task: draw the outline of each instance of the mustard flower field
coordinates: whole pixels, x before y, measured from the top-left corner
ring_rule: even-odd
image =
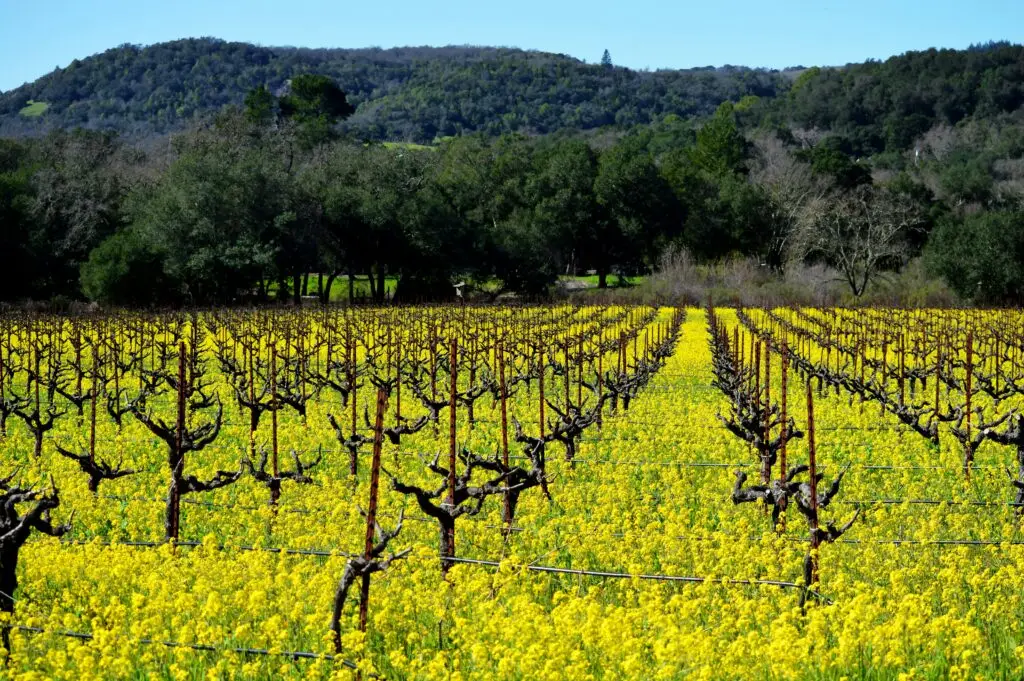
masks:
[[[1018,312],[610,307],[478,307],[473,306],[141,314],[74,317],[0,316],[0,679],[1014,679],[1024,677],[1024,540],[1019,531],[1024,498],[1024,320]]]

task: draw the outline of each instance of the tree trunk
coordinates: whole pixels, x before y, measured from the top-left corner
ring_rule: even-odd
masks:
[[[354,275],[350,266],[348,274],[348,301],[351,306],[354,302]]]
[[[608,273],[602,269],[598,274],[598,289],[607,289],[607,277]]]
[[[13,616],[15,604],[14,595],[18,587],[17,570],[18,555],[20,550],[20,545],[13,544],[0,550],[0,612],[9,613]],[[5,625],[2,629],[2,636],[0,642],[9,655],[11,646],[10,639],[10,628]]]
[[[306,273],[302,275],[302,296],[308,296],[309,279],[309,275],[310,274]]]
[[[168,541],[177,541],[179,528],[180,500],[180,481],[178,475],[172,471],[171,482],[166,500],[165,515],[165,539]]]
[[[17,567],[20,545],[12,544],[0,551],[0,612],[13,613],[15,604],[14,595],[18,586]]]
[[[327,305],[331,302],[331,294],[337,274],[332,272],[327,278],[326,285],[321,294],[321,300],[322,304]]]
[[[301,297],[302,293],[301,288],[302,275],[296,271],[293,275],[293,279],[292,302],[296,307],[301,306]]]
[[[386,291],[385,268],[382,266],[378,266],[377,275],[378,284],[377,287],[378,300],[382,302],[386,299]]]
[[[761,462],[761,472],[760,472],[762,484],[769,484],[771,480],[771,473],[772,463],[770,455],[762,452],[760,456]]]

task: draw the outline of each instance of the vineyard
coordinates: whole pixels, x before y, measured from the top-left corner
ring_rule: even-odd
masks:
[[[949,311],[599,307],[481,307],[465,306],[0,317],[0,631],[5,658],[0,679],[382,678],[387,679],[926,679],[1020,678],[1024,673],[1024,534],[1024,315],[1014,311]]]

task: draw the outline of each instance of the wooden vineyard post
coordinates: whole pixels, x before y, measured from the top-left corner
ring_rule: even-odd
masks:
[[[504,363],[503,346],[499,340],[496,350],[499,379],[501,431],[502,439],[502,458],[504,470],[509,470],[508,426],[507,419],[507,388]],[[506,533],[511,532],[512,518],[511,505],[508,491],[503,496],[503,518],[507,524]]]
[[[5,336],[9,343],[9,336],[6,329],[0,328],[0,403],[4,402],[4,396],[5,392],[4,385],[4,356]],[[7,410],[0,411],[0,437],[6,437],[6,428]],[[116,361],[114,365],[115,377],[116,375]]]
[[[436,403],[437,401],[437,350],[436,346],[438,341],[437,336],[437,332],[435,326],[431,322],[429,337],[430,376],[431,382],[431,400]],[[439,427],[436,420],[433,425],[435,435],[437,435]]]
[[[968,331],[966,341],[966,355],[965,404],[966,428],[965,452],[963,470],[965,479],[970,479],[970,469],[973,463],[974,452],[971,443],[971,426],[973,363],[973,331]]]
[[[935,386],[935,392],[934,407],[936,415],[939,415],[940,405],[940,389],[941,383],[942,359],[942,348],[941,335],[937,335],[936,357],[935,374],[934,380]]]
[[[779,484],[785,486],[787,473],[787,464],[788,416],[787,412],[788,402],[788,347],[785,340],[783,340],[781,355],[781,403],[780,407],[781,423],[779,463],[780,467]],[[785,514],[788,498],[782,494],[779,503],[781,512],[779,516],[779,533],[784,532],[785,524]]]
[[[810,510],[809,520],[810,530],[810,560],[809,569],[806,574],[807,588],[812,588],[819,583],[819,558],[818,551],[820,544],[818,529],[818,506],[816,468],[816,448],[813,403],[813,391],[809,381],[807,387],[808,450],[809,462]]]
[[[861,339],[860,352],[860,381],[861,385],[864,385],[866,376],[866,351],[867,343],[866,339]],[[859,413],[863,414],[865,398],[865,394],[862,390],[860,393],[859,406]]]
[[[457,420],[456,416],[457,398],[457,354],[458,348],[456,339],[453,335],[450,344],[450,387],[449,408],[450,412],[449,425],[449,458],[447,486],[448,486],[446,502],[451,513],[456,509],[455,497],[457,453],[456,436]],[[447,529],[445,540],[444,555],[447,559],[455,556],[455,543],[454,522]],[[442,564],[442,573],[446,574],[452,564],[449,560],[444,560]]]
[[[366,515],[366,528],[364,552],[364,558],[368,563],[373,557],[374,536],[376,524],[382,445],[384,413],[387,405],[387,393],[382,389],[378,389],[374,429],[368,509]],[[370,583],[370,573],[366,572],[362,575],[359,617],[359,630],[365,633],[367,626],[368,606]]]
[[[599,337],[597,351],[597,394],[598,402],[597,425],[599,430],[603,428],[603,401],[600,399],[603,392],[603,348]]]
[[[577,365],[577,404],[582,410],[583,368],[583,354],[584,346],[583,339],[581,334],[578,344]]]
[[[619,352],[619,375],[621,376],[625,374],[627,370],[626,355],[626,336],[624,332],[620,335]]]
[[[887,362],[888,352],[888,342],[885,338],[882,343],[882,384],[884,390],[888,380],[888,366]],[[880,400],[880,414],[884,416],[885,410],[885,402]]]
[[[902,407],[905,405],[906,393],[906,383],[905,379],[906,369],[906,357],[905,336],[901,333],[899,341],[899,379],[898,383],[899,389],[899,406]]]
[[[753,361],[753,375],[752,397],[753,413],[758,416],[761,412],[761,347],[760,343],[754,344],[754,336],[752,333],[752,337],[751,357]],[[758,456],[761,460],[762,464],[761,478],[763,483],[768,483],[767,460],[761,456],[762,451],[757,451]]]
[[[998,393],[999,389],[1000,377],[1002,364],[1002,360],[1000,356],[1000,338],[998,334],[994,338],[994,351],[993,355],[994,365],[994,390]]]
[[[475,385],[476,379],[477,343],[477,337],[474,335],[469,346],[470,350],[469,357],[469,384],[468,389],[472,390],[473,386]],[[467,408],[467,416],[470,430],[473,430],[474,422],[475,418],[474,413],[474,400],[469,400]],[[463,310],[465,313],[464,298],[463,300]]]
[[[765,370],[764,385],[764,391],[765,395],[763,415],[764,423],[764,432],[763,437],[766,448],[770,440],[771,418],[771,344],[765,344],[764,359]],[[765,484],[770,484],[771,472],[770,463],[769,461],[761,481]]]
[[[759,396],[760,372],[759,345],[755,345],[756,335],[751,331],[750,342],[749,360],[754,363],[754,369],[753,373],[748,380],[754,382],[752,389],[754,400],[754,404],[755,414],[759,407]],[[751,386],[748,383],[748,390],[751,390]],[[755,360],[755,354],[757,354],[757,358]]]
[[[95,468],[97,410],[99,371],[99,355],[97,346],[93,345],[93,365],[92,370],[93,376],[90,389],[90,402],[91,404],[90,415],[89,464]]]
[[[571,378],[570,365],[569,342],[568,337],[564,343],[564,393],[566,414],[568,414],[570,409],[570,386]]]
[[[255,348],[248,346],[245,349],[245,354],[247,358],[248,382],[248,393],[250,404],[255,404],[254,363]],[[256,417],[254,415],[250,417],[250,428],[249,432],[250,438],[250,457],[255,460],[256,454],[256,429],[254,425]],[[270,399],[274,399],[273,394]],[[255,409],[252,414],[256,414]]]
[[[271,397],[274,402],[271,414],[272,438],[272,474],[274,479],[279,479],[279,467],[278,454],[279,450],[278,435],[277,385],[276,372],[276,355],[275,348],[271,347],[271,354],[270,372],[271,386]],[[280,486],[271,486],[270,506],[276,506],[278,500],[280,495]]]
[[[350,412],[352,440],[356,442],[357,428],[357,405],[358,399],[356,357],[356,342],[350,331],[348,353],[349,354],[348,371],[349,375],[348,382],[350,392],[351,408],[351,414]],[[350,449],[349,472],[351,476],[356,477],[358,469],[358,444]]]
[[[169,541],[177,542],[179,535],[180,513],[180,481],[183,471],[184,457],[182,453],[184,442],[184,434],[186,414],[186,393],[185,384],[186,362],[186,350],[184,341],[180,341],[179,346],[178,383],[176,428],[176,445],[175,460],[171,462],[171,485],[169,491],[167,527]]]
[[[396,424],[401,424],[401,371],[402,351],[401,340],[402,336],[399,330],[396,334],[395,361],[395,389],[396,405],[395,412]]]
[[[545,401],[544,378],[545,373],[544,358],[544,352],[542,346],[539,350],[539,380],[538,384],[539,396],[539,425],[540,437],[544,439],[545,431]]]

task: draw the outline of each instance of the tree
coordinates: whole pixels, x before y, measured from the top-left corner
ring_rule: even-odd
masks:
[[[780,270],[784,267],[793,236],[797,228],[801,216],[807,205],[821,200],[828,191],[828,182],[815,175],[810,165],[799,160],[775,134],[758,136],[754,140],[755,155],[750,179],[764,191],[768,232],[765,260],[770,267]]]
[[[34,200],[30,210],[35,225],[36,253],[43,275],[43,294],[50,296],[56,295],[77,296],[79,289],[79,269],[93,248],[117,229],[121,215],[121,203],[126,192],[124,177],[116,167],[121,145],[114,134],[77,130],[72,132],[56,131],[42,141],[37,151],[41,164],[32,177]]]
[[[163,254],[134,228],[128,228],[109,237],[90,253],[88,260],[81,266],[81,286],[83,294],[90,300],[121,306],[144,306],[153,304],[174,302],[168,295],[174,289],[163,272]]]
[[[613,147],[602,154],[594,186],[595,198],[603,216],[596,220],[581,249],[585,260],[596,270],[599,277],[599,288],[607,287],[607,276],[616,265],[620,272],[643,263],[656,255],[666,238],[671,238],[673,226],[679,224],[679,206],[669,186],[659,172],[643,138],[637,134],[624,138]]]
[[[931,271],[940,276],[959,294],[977,304],[1005,304],[1020,305],[1024,300],[1024,213],[1007,210],[971,214],[960,218],[949,216],[942,220],[933,232],[925,251],[925,261]]]
[[[245,114],[249,121],[255,125],[265,127],[270,125],[274,120],[276,113],[277,101],[265,85],[261,85],[248,93],[244,101]]]
[[[535,249],[545,253],[544,267],[536,269],[537,285],[553,283],[559,265],[567,264],[575,270],[581,257],[585,257],[590,232],[602,218],[602,211],[595,194],[595,184],[599,170],[599,158],[590,146],[581,140],[567,140],[541,150],[536,156],[531,178],[527,185],[528,203],[532,208],[529,218],[534,225],[536,235],[532,242]]]
[[[863,186],[846,193],[832,195],[815,202],[808,209],[808,218],[802,226],[798,241],[798,253],[807,258],[822,261],[837,269],[855,297],[860,297],[881,271],[901,267],[908,255],[908,232],[921,224],[921,218],[915,205],[902,196],[886,190]]]
[[[0,300],[10,301],[17,300],[32,294],[40,271],[36,266],[32,235],[32,221],[30,215],[32,200],[31,176],[27,161],[27,150],[18,142],[0,139]]]
[[[737,253],[750,255],[763,253],[768,239],[766,200],[764,193],[748,179],[748,165],[749,145],[737,127],[734,110],[731,104],[725,103],[697,132],[694,145],[670,151],[662,161],[661,172],[671,187],[676,198],[685,209],[685,222],[682,229],[682,242],[690,252],[703,260],[716,260]]]
[[[601,61],[601,66],[607,69],[611,69],[613,66],[612,58],[608,49],[605,49],[602,56]]]
[[[321,282],[318,291],[321,303],[327,304],[335,280],[344,272],[355,272],[361,258],[360,247],[366,228],[360,217],[360,189],[357,185],[358,171],[367,153],[363,146],[337,145],[324,157],[318,159],[302,170],[297,180],[297,190],[299,219],[314,225],[317,271],[327,274],[326,282]],[[350,303],[354,297],[354,282],[350,276],[349,295]]]
[[[277,269],[277,258],[288,238],[288,226],[295,218],[290,210],[288,178],[280,151],[252,140],[250,127],[238,112],[227,112],[211,127],[179,139],[179,155],[149,193],[139,201],[131,220],[140,238],[163,255],[163,271],[173,287],[173,298],[194,304],[228,303],[246,297],[271,278],[281,281],[288,272]]]
[[[830,136],[825,138],[811,148],[802,150],[797,155],[799,159],[810,163],[814,175],[825,179],[837,187],[848,190],[871,183],[871,176],[869,171],[859,164],[854,162],[842,147],[844,143],[843,139],[837,136]]]
[[[333,126],[338,120],[342,120],[354,113],[355,109],[347,100],[346,94],[332,78],[323,75],[304,74],[294,77],[289,83],[289,92],[278,100],[279,109],[282,117],[295,123],[298,128],[300,143],[306,148],[311,148],[333,137]],[[266,99],[261,95],[255,95],[259,99]]]
[[[748,144],[738,128],[735,118],[735,111],[731,102],[723,102],[712,117],[697,131],[696,144],[689,152],[691,162],[697,167],[716,177],[720,177],[729,174],[746,174],[747,170],[745,163]]]

